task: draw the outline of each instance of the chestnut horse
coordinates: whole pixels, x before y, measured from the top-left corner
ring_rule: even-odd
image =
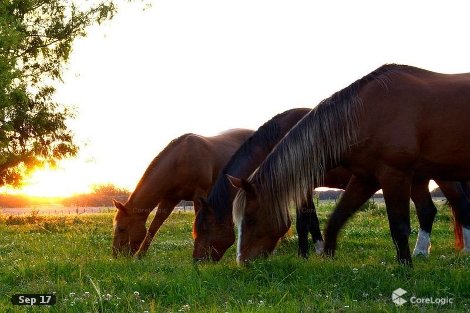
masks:
[[[132,255],[138,251],[136,255],[140,257],[144,255],[157,231],[178,203],[182,200],[193,200],[196,213],[200,205],[197,199],[207,195],[219,172],[237,149],[253,132],[252,130],[240,129],[233,129],[212,137],[206,137],[194,134],[186,134],[170,142],[157,156],[150,164],[126,203],[122,204],[116,201],[114,203],[117,209],[114,221],[113,255],[123,254]],[[147,232],[145,224],[150,212],[157,206],[156,214]]]
[[[232,215],[232,202],[236,192],[231,186],[225,175],[232,175],[237,177],[246,178],[253,172],[291,128],[304,116],[312,110],[301,108],[289,110],[277,115],[261,126],[238,150],[220,173],[211,190],[207,199],[200,199],[201,206],[195,220],[193,227],[194,248],[193,258],[197,261],[210,259],[217,262],[235,241],[235,236]],[[303,257],[308,257],[308,234],[311,233],[317,254],[322,252],[323,241],[315,208],[310,192],[297,210],[296,226],[298,235],[298,253]],[[427,254],[431,243],[429,239],[434,218],[437,211],[432,200],[427,187],[423,185],[415,188],[413,200],[417,209],[420,225],[420,230],[414,254]],[[352,173],[341,166],[327,172],[323,185],[325,187],[344,189],[348,183]],[[443,191],[452,196],[447,190],[453,187],[443,183],[439,183]]]
[[[470,125],[467,118],[470,114],[470,74],[442,74],[404,65],[384,65],[323,101],[300,121],[283,139],[247,181],[243,181],[234,201],[234,220],[239,230],[238,260],[242,262],[271,252],[290,226],[290,219],[287,208],[291,202],[300,203],[305,197],[307,191],[321,185],[327,170],[342,165],[354,174],[329,221],[325,235],[325,252],[331,255],[335,252],[338,232],[363,203],[381,187],[383,191],[392,239],[395,244],[398,262],[411,265],[411,255],[408,242],[410,230],[409,202],[413,184],[419,185],[432,178],[441,180],[470,181]],[[459,218],[463,226],[464,241],[470,239],[470,210],[461,210]]]

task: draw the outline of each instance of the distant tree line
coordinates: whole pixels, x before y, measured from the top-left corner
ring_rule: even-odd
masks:
[[[63,199],[62,204],[66,206],[93,207],[100,207],[113,206],[113,200],[117,200],[121,202],[125,202],[129,198],[130,192],[126,189],[117,187],[112,184],[105,184],[101,185],[96,185],[93,189],[91,193],[81,194],[75,195],[71,197]]]
[[[57,199],[58,198],[30,197],[25,195],[7,194],[0,194],[0,207],[9,208],[18,208],[29,207],[37,205],[57,204],[61,204],[65,206],[90,207],[108,207],[113,205],[113,199],[123,202],[125,202],[131,193],[126,189],[117,187],[112,184],[101,184],[93,187],[90,193],[77,194],[70,197]]]
[[[318,197],[319,200],[336,200],[340,198],[344,191],[342,190],[335,189],[331,189],[331,190],[316,192],[315,197]],[[432,197],[445,197],[439,187],[436,187],[436,188],[430,191]],[[376,194],[372,197],[375,198],[383,198],[383,194]]]
[[[112,184],[101,184],[93,187],[92,192],[88,193],[79,194],[66,198],[54,199],[54,204],[61,204],[65,206],[78,207],[108,207],[113,206],[113,199],[123,202],[127,200],[130,195],[130,191],[124,188],[119,188]],[[29,197],[24,195],[6,194],[0,194],[0,207],[9,208],[13,208],[30,207],[36,205],[52,204],[52,200],[48,198]],[[344,191],[331,189],[329,190],[318,192],[314,195],[320,200],[335,200],[339,199]],[[439,188],[435,188],[431,192],[432,197],[444,197],[444,196]],[[192,206],[192,201],[181,201],[180,206]],[[376,194],[373,198],[382,198],[382,194]]]
[[[323,191],[319,192],[316,192],[316,198],[317,196],[319,200],[334,200],[339,199],[342,194],[344,191],[342,190],[332,189],[330,190]],[[445,197],[439,187],[436,187],[436,188],[430,191],[431,196],[434,197]],[[372,197],[375,198],[383,198],[383,194],[376,194]]]
[[[445,197],[443,193],[442,192],[439,187],[437,187],[431,191],[431,196],[434,197]]]
[[[315,192],[315,198],[319,199],[320,200],[334,200],[339,199],[339,198],[342,194],[345,191],[336,189],[330,189],[332,190],[320,191]]]
[[[31,199],[26,196],[22,195],[8,194],[0,194],[0,207],[9,208],[21,208],[28,207],[32,205],[32,203]]]

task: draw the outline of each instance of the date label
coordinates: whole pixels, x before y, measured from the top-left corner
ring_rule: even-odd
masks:
[[[56,295],[52,294],[14,294],[11,299],[11,303],[14,305],[28,305],[32,306],[41,305],[54,305],[56,302]]]

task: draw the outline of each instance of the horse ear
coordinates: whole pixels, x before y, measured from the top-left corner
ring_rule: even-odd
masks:
[[[227,179],[228,179],[232,186],[238,189],[242,188],[242,179],[232,176],[228,174],[226,174]]]
[[[116,208],[121,211],[125,213],[129,213],[127,211],[127,208],[121,203],[120,202],[113,199],[113,203]]]
[[[254,188],[253,185],[244,179],[235,177],[228,174],[226,174],[226,176],[232,185],[234,187],[237,189],[242,189],[247,192],[249,193],[253,193],[254,192]]]

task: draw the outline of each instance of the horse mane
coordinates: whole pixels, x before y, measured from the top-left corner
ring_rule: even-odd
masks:
[[[214,208],[215,217],[218,222],[222,222],[225,217],[232,215],[232,208],[231,185],[225,175],[228,174],[236,176],[245,175],[245,179],[251,174],[254,169],[251,169],[252,165],[252,161],[253,149],[260,148],[269,151],[279,142],[281,134],[281,129],[278,122],[279,119],[283,118],[292,111],[297,109],[292,109],[276,115],[257,129],[239,148],[220,172],[215,182],[207,199],[208,203]],[[245,173],[249,170],[249,174]]]
[[[172,140],[151,162],[148,166],[143,175],[139,181],[136,187],[129,197],[127,201],[128,204],[134,197],[135,196],[135,192],[140,189],[140,187],[158,164],[159,164],[160,160],[168,154],[174,147],[178,145],[188,137],[194,135],[193,133],[186,133]]]
[[[322,185],[326,170],[339,165],[343,157],[357,141],[359,121],[362,110],[362,101],[358,95],[358,89],[372,81],[377,81],[385,90],[390,81],[389,74],[410,69],[407,65],[386,64],[377,69],[319,103],[315,108],[297,123],[276,147],[255,172],[247,180],[255,185],[261,210],[266,210],[265,214],[266,222],[271,222],[278,230],[289,225],[290,218],[288,208],[292,201],[298,206],[306,197],[307,191]],[[234,223],[239,224],[244,214],[246,199],[246,194],[244,190],[240,190],[235,197],[233,212]]]

